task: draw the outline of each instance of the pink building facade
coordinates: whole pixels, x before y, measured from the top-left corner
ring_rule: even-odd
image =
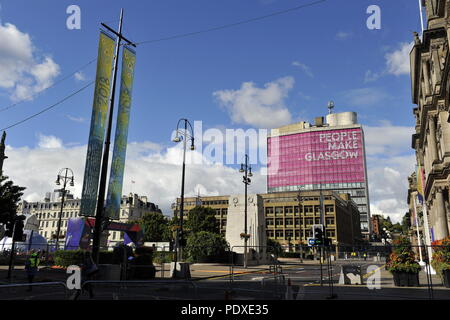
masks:
[[[370,230],[370,214],[365,153],[364,134],[362,127],[354,122],[342,124],[330,121],[333,125],[327,124],[312,126],[305,122],[274,129],[268,138],[267,145],[268,165],[267,186],[268,192],[279,192],[303,190],[333,190],[339,193],[350,193],[356,203],[361,214],[361,226],[362,232],[368,234]]]

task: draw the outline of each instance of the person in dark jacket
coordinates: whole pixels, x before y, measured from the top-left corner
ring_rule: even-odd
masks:
[[[92,257],[91,252],[87,251],[84,254],[83,261],[81,265],[80,264],[81,271],[82,285],[83,289],[88,291],[90,299],[91,297],[91,300],[94,296],[92,285],[90,283],[83,285],[86,281],[94,280],[95,276],[98,272],[98,268],[94,261]],[[74,299],[76,300],[82,292],[82,289],[81,289],[77,291],[77,292]]]

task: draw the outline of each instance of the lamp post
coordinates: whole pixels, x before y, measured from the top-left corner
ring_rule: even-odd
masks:
[[[245,186],[245,192],[244,197],[245,195],[244,208],[244,268],[247,268],[247,244],[249,236],[247,233],[247,190],[248,186],[251,182],[251,179],[248,177],[252,177],[251,167],[248,162],[249,162],[249,157],[246,153],[245,156],[245,163],[241,163],[240,173],[244,173],[243,180],[243,182]]]
[[[300,211],[301,205],[301,201],[300,190],[299,193],[297,197],[298,203],[299,222],[299,238],[300,256],[300,262],[303,263],[303,256],[302,239],[302,231],[303,226],[301,218],[301,214],[302,212]]]
[[[193,129],[191,124],[188,120],[183,118],[179,120],[177,124],[176,135],[173,141],[177,143],[183,141],[183,155],[182,174],[181,191],[180,212],[179,216],[180,222],[179,228],[177,228],[176,241],[176,248],[177,252],[175,264],[176,265],[177,260],[182,260],[182,249],[184,245],[183,230],[183,222],[184,200],[184,195],[185,173],[185,165],[186,155],[187,139],[190,139],[191,143],[190,150],[195,150]],[[184,122],[184,129],[182,130],[179,129],[180,125],[180,122]],[[188,125],[190,129],[190,134],[188,131]]]
[[[64,168],[59,171],[59,172],[57,176],[56,185],[60,185],[62,179],[63,183],[63,188],[58,191],[62,191],[61,202],[61,207],[59,215],[57,228],[56,239],[56,250],[60,249],[59,248],[59,241],[61,225],[62,215],[65,198],[67,182],[71,181],[70,182],[70,186],[74,186],[74,176],[73,171],[69,168]]]

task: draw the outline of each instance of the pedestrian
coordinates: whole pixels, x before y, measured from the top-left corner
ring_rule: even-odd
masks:
[[[365,262],[367,259],[367,254],[364,252],[363,257]]]
[[[40,265],[39,253],[34,251],[31,251],[30,257],[26,260],[25,265],[25,272],[26,270],[29,286],[27,290],[28,291],[32,291],[32,285],[31,285],[38,271],[39,263]]]
[[[93,260],[91,253],[92,252],[86,251],[83,254],[83,261],[80,266],[81,270],[82,289],[77,290],[75,295],[74,300],[78,299],[79,295],[81,294],[83,290],[87,290],[91,299],[94,298],[93,288],[91,283],[84,284],[85,282],[93,280],[95,276],[99,271],[97,266]]]

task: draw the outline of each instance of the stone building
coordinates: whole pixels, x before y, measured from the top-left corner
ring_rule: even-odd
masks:
[[[415,128],[416,132],[412,138],[412,148],[416,150],[417,161],[424,169],[425,173],[424,194],[426,205],[424,212],[428,214],[429,230],[431,241],[441,239],[449,235],[450,217],[449,189],[450,181],[450,133],[449,114],[450,106],[449,102],[450,86],[449,76],[450,66],[449,51],[450,29],[450,0],[423,0],[422,3],[425,7],[427,22],[427,28],[424,32],[421,39],[416,32],[413,49],[410,54],[412,91],[412,102],[417,105],[413,110],[416,121]]]
[[[280,243],[287,251],[290,247],[293,251],[298,245],[300,241],[305,245],[309,236],[313,238],[312,225],[321,223],[321,216],[320,191],[301,191],[300,196],[300,214],[299,210],[299,192],[277,192],[257,195],[262,199],[261,203],[264,214],[266,237]],[[322,192],[325,215],[323,223],[327,236],[332,239],[332,244],[345,245],[359,244],[362,239],[360,220],[360,213],[356,204],[351,199],[349,194],[340,194],[328,190]],[[226,235],[227,227],[227,215],[232,209],[234,196],[223,196],[185,197],[183,217],[187,217],[188,211],[198,205],[209,207],[215,210],[217,222],[222,234]],[[174,215],[178,215],[177,209],[180,205],[173,206]],[[176,199],[179,205],[180,199]],[[242,216],[245,214],[242,209]],[[244,228],[242,223],[242,233]]]
[[[31,202],[23,201],[19,204],[17,214],[31,214],[37,216],[39,223],[39,233],[48,240],[56,239],[58,225],[59,215],[61,211],[61,192],[56,192],[52,193],[47,193],[43,201],[35,202]],[[127,223],[138,220],[145,214],[151,212],[161,212],[157,205],[148,201],[148,197],[131,194],[122,196],[120,214],[120,219],[116,222]],[[60,240],[65,238],[69,219],[79,217],[81,199],[75,198],[71,193],[66,193],[61,219]],[[124,233],[117,231],[110,231],[107,242],[109,246],[114,246],[117,242],[121,242],[124,238]]]

